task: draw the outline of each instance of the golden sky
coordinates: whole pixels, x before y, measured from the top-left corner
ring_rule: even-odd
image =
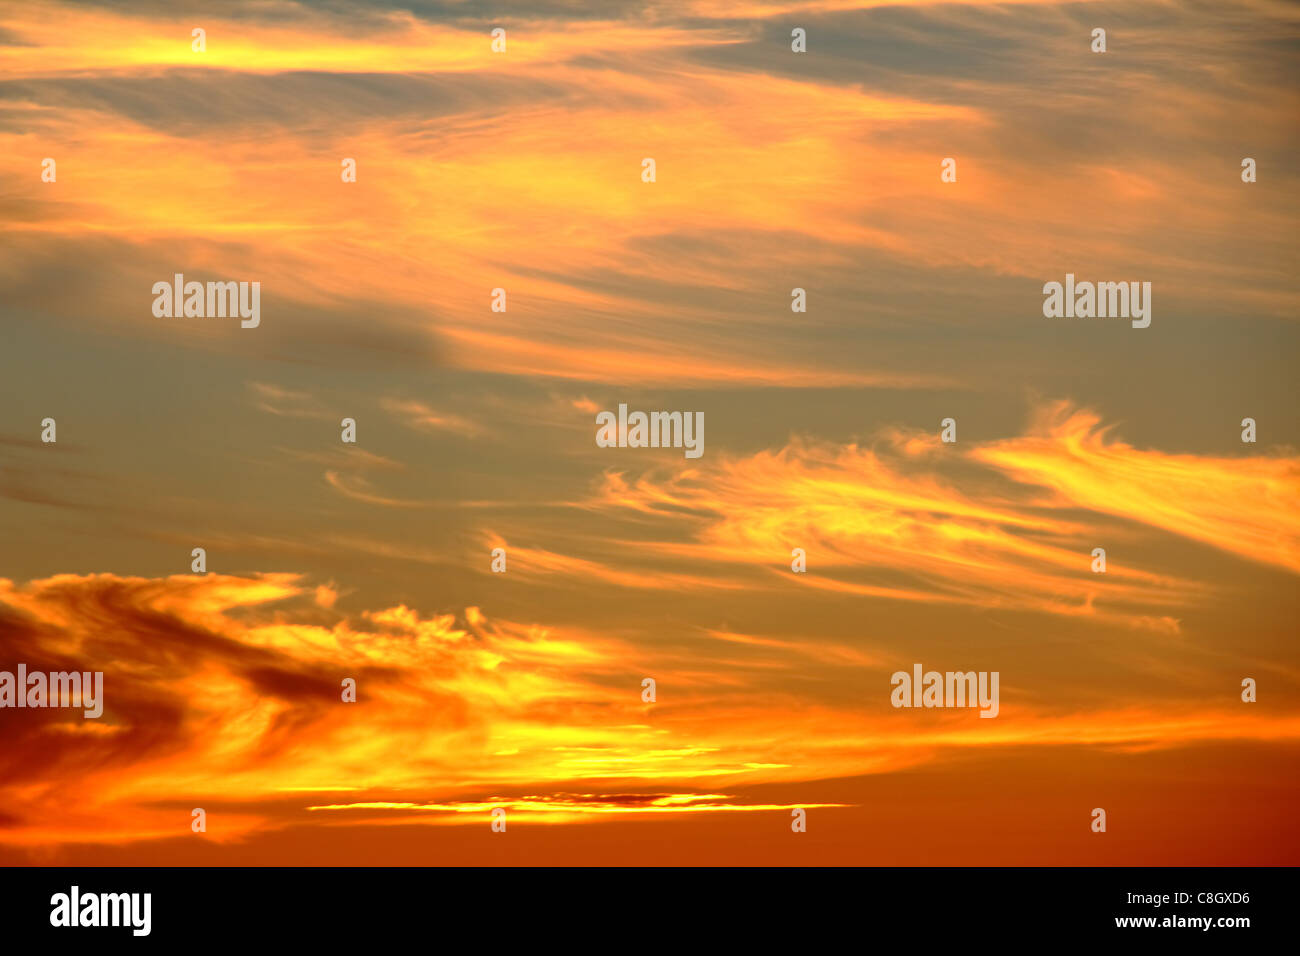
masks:
[[[0,9],[0,669],[103,671],[104,717],[57,709],[0,710],[0,863],[1227,864],[1300,862],[1300,676],[1295,627],[1300,556],[1300,420],[1296,406],[1297,8],[1290,4],[741,2],[459,3],[32,3]],[[1065,277],[1152,282],[1152,321],[1044,318],[1042,285]],[[596,446],[596,413],[619,407],[704,413],[704,453]],[[928,669],[1000,673],[1000,711],[892,708],[890,674]],[[179,272],[192,281],[260,281],[262,322],[154,315],[152,286]],[[1107,809],[1107,833],[1090,832],[1092,808]],[[1107,53],[1089,50],[1094,27],[1107,29]],[[343,417],[357,421],[357,443],[339,440]],[[506,834],[489,829],[492,808],[507,810]]]

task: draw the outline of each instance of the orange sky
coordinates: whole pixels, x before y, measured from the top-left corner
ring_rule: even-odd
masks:
[[[1300,420],[1294,404],[1296,76],[1277,38],[1296,34],[1295,8],[1260,0],[1234,16],[1208,4],[611,3],[585,12],[539,0],[489,23],[464,3],[221,6],[24,3],[0,11],[0,290],[7,344],[0,362],[0,669],[104,671],[106,713],[0,709],[0,863],[1296,864],[1300,678],[1294,643],[1300,548]],[[1153,282],[1154,322],[1044,318],[1041,286],[1066,275]],[[1001,673],[1000,713],[890,707],[891,674],[911,667]],[[261,282],[262,323],[154,316],[150,287],[173,276]],[[594,415],[618,407],[703,411],[706,450],[598,448]],[[1088,50],[1095,25],[1108,27],[1109,53]],[[1259,182],[1241,183],[1241,157],[1258,159]],[[808,53],[790,52],[793,27],[808,30]],[[344,416],[359,423],[356,445],[339,441]],[[1107,808],[1107,833],[1089,831],[1092,808]],[[491,52],[491,27],[507,28],[507,52]],[[190,572],[193,547],[207,549],[207,574]],[[44,417],[58,420],[58,442],[40,441]],[[357,182],[340,181],[342,158],[357,159]],[[190,832],[192,808],[207,810],[207,832]],[[490,830],[492,808],[506,808],[507,833]],[[807,290],[808,312],[790,311],[793,288]]]

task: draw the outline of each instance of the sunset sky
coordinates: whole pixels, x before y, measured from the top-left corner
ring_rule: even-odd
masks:
[[[845,0],[523,0],[517,3],[247,0],[24,3],[0,4],[0,669],[103,671],[104,717],[63,709],[0,709],[0,864],[1300,864],[1300,504],[1297,254],[1300,6],[1282,2],[862,3]],[[1044,317],[1042,286],[1069,273],[1088,281],[1150,281],[1152,320]],[[925,669],[1001,673],[1000,710],[892,708],[890,674]],[[619,407],[704,413],[704,450],[597,447],[596,413]],[[261,320],[155,316],[153,284],[185,280],[261,282]],[[792,809],[807,809],[807,833],[791,832]]]

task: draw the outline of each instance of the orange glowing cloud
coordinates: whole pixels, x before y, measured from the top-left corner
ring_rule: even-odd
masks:
[[[528,795],[517,798],[491,798],[482,801],[446,803],[419,803],[380,801],[308,806],[308,811],[348,811],[350,822],[388,825],[413,822],[458,823],[457,815],[473,815],[479,822],[496,810],[505,810],[508,818],[519,812],[529,822],[558,823],[580,822],[604,815],[647,815],[782,811],[846,806],[834,803],[775,804],[735,802],[728,794],[562,794],[551,795]],[[433,814],[433,819],[420,820],[418,815]],[[396,819],[384,819],[391,814],[398,814]]]
[[[214,840],[313,818],[308,808],[427,811],[467,822],[488,804],[591,820],[618,813],[789,809],[787,803],[737,801],[700,789],[702,781],[794,781],[889,772],[918,764],[952,748],[1088,745],[1138,749],[1229,738],[1288,742],[1300,735],[1300,716],[1277,712],[1266,722],[1239,708],[1134,706],[1091,712],[1042,710],[1010,688],[997,721],[978,720],[972,711],[926,712],[924,720],[904,720],[886,705],[890,667],[856,649],[816,646],[813,660],[865,676],[860,705],[837,706],[766,684],[767,662],[719,664],[702,655],[634,648],[608,637],[495,621],[471,606],[460,622],[450,615],[426,617],[403,605],[348,616],[292,575],[143,578],[62,575],[20,586],[0,580],[3,660],[38,670],[103,670],[105,716],[98,722],[50,709],[7,711],[1,798],[11,821],[0,841],[28,845],[78,841],[121,842],[186,833],[191,806],[220,807]],[[810,648],[785,640],[715,631],[713,641],[800,660]],[[640,677],[655,672],[671,700],[649,706],[640,699]],[[348,794],[347,800],[292,802],[303,793]],[[343,679],[356,680],[357,702],[342,702]],[[579,780],[599,791],[576,800],[569,796]],[[527,789],[524,796],[494,796],[506,787]],[[629,784],[638,791],[652,796],[629,801]]]
[[[406,11],[372,11],[364,18],[332,16],[303,5],[290,5],[295,21],[285,25],[222,18],[219,8],[189,24],[114,11],[90,11],[65,3],[33,2],[6,13],[5,23],[20,41],[0,48],[0,74],[15,72],[43,76],[77,72],[180,67],[267,72],[298,70],[390,72],[466,71],[513,68],[565,59],[596,49],[619,52],[699,42],[703,35],[717,42],[735,41],[735,32],[658,28],[608,21],[550,24],[544,21],[513,28],[507,35],[508,58],[493,54],[490,31],[430,23]],[[194,27],[205,30],[203,51],[193,50],[192,31]]]
[[[1246,558],[1300,572],[1300,458],[1293,456],[1220,458],[1137,449],[1121,441],[1110,441],[1098,415],[1058,402],[1041,411],[1030,434],[978,448],[971,454],[1023,483],[1044,486],[1055,492],[1057,507],[1080,507],[1129,519],[1208,544]]]
[[[1062,514],[1068,508],[1093,506],[1090,500],[1046,502],[1025,471],[1002,467],[1020,485],[1008,483],[971,463],[1002,466],[1005,460],[985,446],[942,445],[914,435],[888,433],[873,446],[839,445],[796,439],[780,450],[740,458],[720,456],[707,465],[680,465],[630,478],[625,473],[607,472],[591,507],[612,512],[631,510],[679,530],[689,541],[659,540],[640,545],[650,553],[711,565],[761,566],[786,575],[794,548],[804,549],[810,573],[798,577],[801,586],[904,600],[1015,608],[1110,620],[1143,629],[1177,631],[1173,608],[1191,603],[1203,585],[1112,560],[1104,577],[1091,573],[1091,550],[1097,538],[1096,526]],[[1075,432],[1054,435],[1035,447],[1061,452],[1051,460],[1082,487],[1089,487],[1092,462],[1067,457]],[[1199,492],[1180,498],[1179,491],[1194,488],[1200,462],[1191,458],[1181,461],[1186,477],[1182,484],[1166,482],[1158,489],[1170,511],[1200,508]],[[1226,466],[1219,472],[1225,484],[1214,495],[1226,529],[1238,498],[1225,493],[1234,477]],[[1255,481],[1251,465],[1235,475],[1234,493],[1241,493]],[[1118,445],[1112,459],[1118,473],[1130,466],[1131,450]],[[1111,512],[1140,522],[1150,517],[1139,504]],[[1277,466],[1274,474],[1294,473],[1295,463]],[[1297,521],[1293,510],[1279,526]],[[1254,505],[1241,506],[1248,522]]]
[[[621,587],[662,590],[699,589],[739,590],[748,586],[745,582],[717,576],[694,575],[672,572],[617,568],[607,563],[541,549],[511,545],[503,538],[489,533],[486,537],[488,550],[500,548],[506,550],[511,573],[527,577],[563,576],[579,587],[593,581],[607,582]]]

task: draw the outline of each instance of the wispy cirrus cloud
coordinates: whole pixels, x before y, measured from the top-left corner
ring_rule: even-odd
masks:
[[[488,550],[499,548],[506,550],[511,573],[527,578],[547,578],[567,580],[575,587],[588,587],[592,581],[613,584],[621,587],[667,591],[694,589],[742,590],[748,586],[744,582],[717,575],[696,575],[647,568],[623,569],[613,564],[613,557],[600,561],[540,548],[512,545],[504,537],[488,532],[484,534]]]
[[[278,416],[296,418],[330,418],[330,414],[317,400],[313,395],[306,391],[286,388],[269,383],[255,382],[248,382],[247,386],[259,410]]]
[[[347,475],[328,469],[323,476],[328,485],[346,497],[363,503],[393,508],[426,508],[431,506],[429,502],[407,499],[394,498],[375,492],[369,480],[359,475]]]
[[[1040,411],[1029,434],[976,448],[973,456],[1025,484],[1038,484],[1053,490],[1056,504],[1110,514],[1203,542],[1242,557],[1300,573],[1300,456],[1211,457],[1138,449],[1121,441],[1107,439],[1114,426],[1104,428],[1097,414],[1058,401]]]
[[[1283,255],[1293,211],[1284,196],[1255,209],[1206,130],[1249,121],[1251,141],[1273,153],[1290,147],[1275,118],[1296,96],[1242,46],[1295,22],[1286,5],[1259,3],[1248,35],[1224,46],[1224,16],[1204,4],[1184,13],[1141,10],[1121,32],[1125,46],[1162,59],[1159,75],[1143,74],[1143,96],[1175,150],[1141,149],[1151,123],[1128,110],[1086,128],[1105,148],[1103,157],[1078,158],[1054,145],[1068,136],[1027,138],[1015,124],[1024,117],[1067,130],[1134,92],[1087,54],[1085,9],[1038,3],[992,23],[978,5],[838,5],[722,5],[704,22],[667,6],[618,8],[594,17],[558,6],[512,24],[510,54],[494,55],[482,25],[453,7],[413,11],[287,5],[273,24],[245,8],[232,21],[211,20],[209,50],[197,55],[169,17],[43,4],[6,13],[5,27],[21,42],[0,49],[0,82],[65,170],[57,185],[38,182],[31,137],[0,125],[0,173],[17,185],[0,242],[14,266],[0,275],[8,299],[69,318],[80,315],[85,293],[32,283],[57,263],[76,256],[112,330],[149,337],[175,334],[136,306],[117,279],[131,274],[145,288],[183,257],[225,275],[258,274],[277,319],[241,346],[281,360],[308,339],[322,361],[355,362],[359,349],[486,373],[586,381],[741,387],[968,387],[978,369],[952,369],[901,331],[913,326],[1019,328],[1035,318],[1033,284],[1068,267],[1115,271],[1141,262],[1162,288],[1162,308],[1192,309],[1207,296],[1277,320],[1295,313]],[[810,15],[816,56],[791,54],[786,15]],[[1125,231],[1079,221],[1073,206],[1126,210]],[[487,290],[509,288],[508,321],[488,321]],[[952,189],[939,184],[937,160],[957,152],[962,173]],[[787,296],[795,285],[811,291],[811,312],[795,318]],[[361,177],[346,189],[337,180],[341,157],[357,158]],[[1176,68],[1194,52],[1223,83]],[[642,156],[658,159],[658,182],[639,181]],[[960,58],[948,53],[954,36],[982,41]],[[229,347],[217,333],[186,337],[192,346]],[[346,136],[330,125],[337,109],[350,110]],[[1023,312],[1006,312],[1009,290],[1023,292]],[[1061,203],[1058,185],[1068,171],[1074,203]],[[529,226],[540,221],[566,224],[558,237]],[[1256,98],[1231,93],[1254,82],[1267,90]],[[261,124],[263,135],[228,135]]]
[[[483,427],[465,417],[448,412],[437,410],[425,403],[414,399],[386,398],[381,403],[381,407],[410,427],[420,429],[428,429],[452,432],[469,437],[475,437],[484,433]]]
[[[1105,575],[1090,573],[1091,550],[1111,534],[1132,534],[1111,526],[1116,518],[1155,531],[1190,537],[1251,559],[1295,567],[1300,530],[1293,502],[1300,487],[1300,463],[1294,457],[1220,459],[1146,451],[1108,439],[1097,415],[1058,402],[1043,410],[1025,437],[985,443],[940,444],[935,436],[888,430],[871,446],[794,439],[780,450],[659,468],[636,475],[607,471],[589,508],[651,517],[687,540],[661,538],[637,542],[638,552],[687,560],[715,576],[720,567],[764,567],[786,575],[792,549],[804,548],[811,572],[799,578],[800,585],[845,593],[913,601],[1013,608],[1126,623],[1133,627],[1177,632],[1177,607],[1188,607],[1214,587],[1111,557]]]

